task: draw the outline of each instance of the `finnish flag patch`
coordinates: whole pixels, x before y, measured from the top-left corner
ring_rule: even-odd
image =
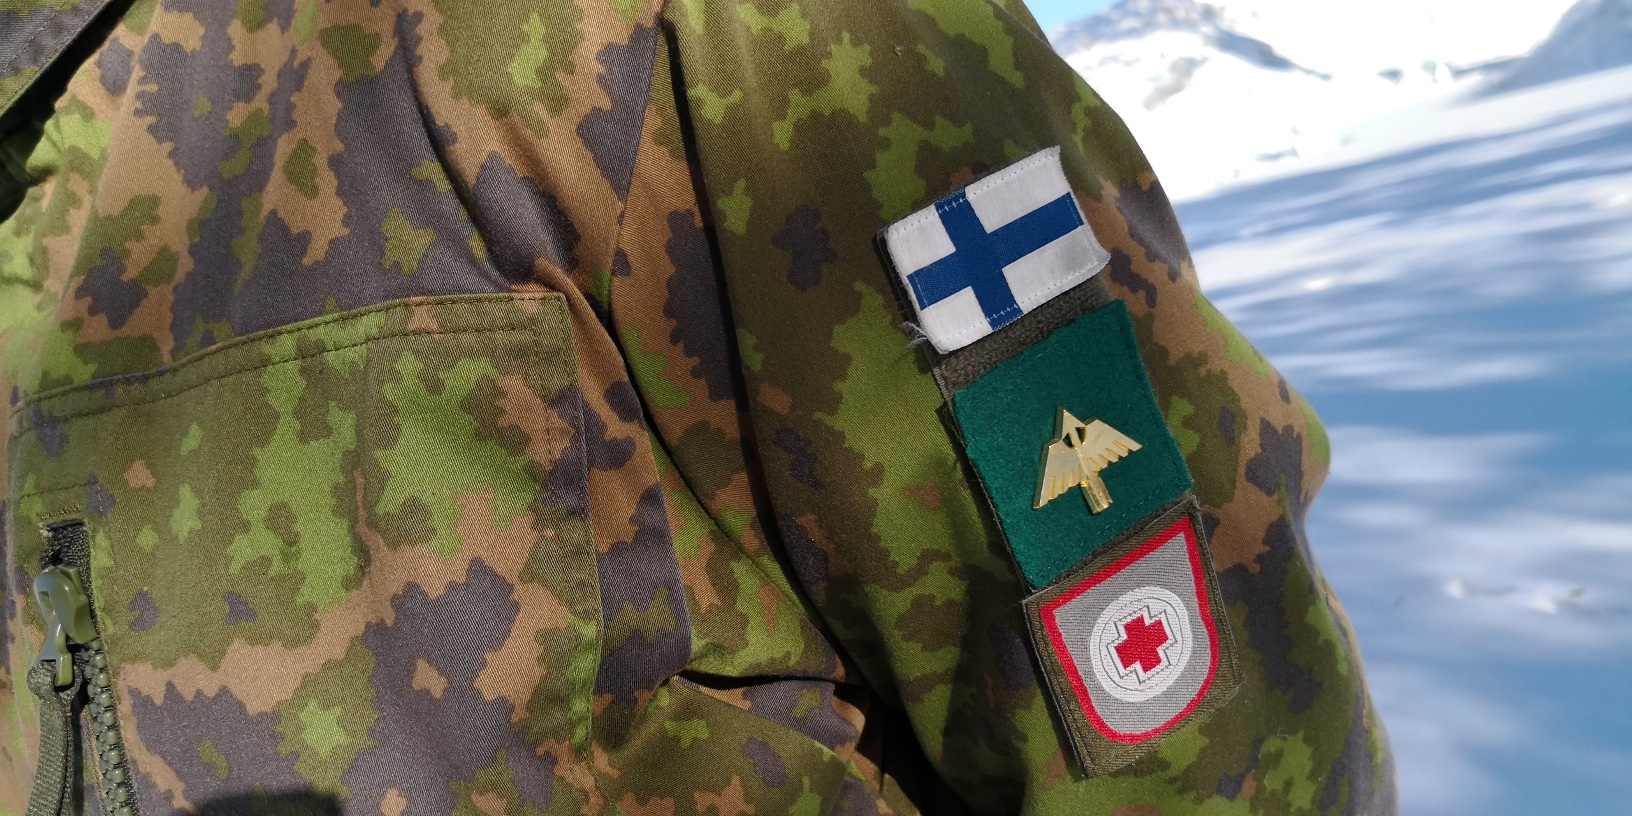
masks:
[[[938,351],[953,352],[1019,319],[1027,312],[1095,275],[1110,258],[1087,226],[1061,166],[1059,147],[1045,149],[911,214],[884,230],[883,243],[916,311],[920,328]]]

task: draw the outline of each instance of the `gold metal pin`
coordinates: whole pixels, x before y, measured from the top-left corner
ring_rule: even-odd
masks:
[[[1074,487],[1080,487],[1091,512],[1097,514],[1107,509],[1113,503],[1107,487],[1098,474],[1103,469],[1128,454],[1141,448],[1140,444],[1101,420],[1093,419],[1085,424],[1061,406],[1056,417],[1055,439],[1044,448],[1034,508],[1039,510],[1050,501]]]

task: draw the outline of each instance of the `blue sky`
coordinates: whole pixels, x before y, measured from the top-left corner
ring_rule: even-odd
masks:
[[[1064,23],[1091,14],[1114,4],[1117,0],[1026,0],[1026,4],[1032,11],[1045,31],[1051,31]]]

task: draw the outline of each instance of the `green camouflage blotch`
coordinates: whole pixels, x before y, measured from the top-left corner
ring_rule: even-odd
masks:
[[[645,351],[641,345],[639,330],[632,324],[625,324],[622,329],[621,348],[629,366],[635,382],[648,402],[656,407],[668,409],[683,408],[690,404],[690,394],[670,380],[667,373],[668,359],[660,354]]]
[[[887,553],[901,572],[909,572],[937,554],[938,542],[966,540],[983,526],[967,493],[943,491],[943,506],[933,511],[911,493],[927,484],[954,485],[960,483],[959,459],[944,436],[936,432],[934,448],[898,446],[893,440],[925,433],[917,417],[934,416],[944,402],[932,380],[921,375],[921,359],[908,345],[881,294],[860,282],[853,284],[862,301],[856,315],[834,328],[831,347],[849,356],[847,374],[833,385],[840,396],[839,408],[831,414],[817,414],[816,419],[841,433],[847,449],[860,453],[868,477],[881,479],[868,493],[878,503],[872,529],[881,541],[891,542]],[[932,590],[943,599],[962,595],[966,583],[940,566],[931,568],[930,576],[916,584],[919,591]],[[959,553],[973,559],[972,567],[1007,571],[1008,566],[995,560],[983,546],[980,553]],[[889,602],[904,613],[913,598],[894,595]]]
[[[642,0],[611,0],[614,9],[620,21],[626,25],[634,23],[642,9]]]
[[[485,816],[492,811],[488,806],[494,802],[515,803],[522,799],[521,793],[515,781],[511,763],[509,749],[501,749],[496,752],[494,761],[485,767],[476,770],[468,782],[461,780],[451,782],[448,786],[457,796],[457,800],[449,816]],[[512,805],[503,811],[506,815],[513,814],[520,816],[546,816],[543,812],[529,803],[518,806]],[[525,762],[532,757],[519,760]]]
[[[757,350],[757,341],[754,335],[745,328],[737,326],[736,333],[739,354],[743,361],[750,371],[758,373],[762,368],[765,361],[764,356]]]
[[[792,624],[797,616],[794,604],[787,603],[786,587],[773,580],[754,563],[746,558],[730,559],[731,582],[737,587],[734,608],[742,617],[742,628],[737,633],[735,660],[752,663],[774,663],[796,659],[806,647],[801,628]],[[767,616],[761,593],[769,586],[777,591],[776,615]]]
[[[1286,802],[1288,812],[1305,812],[1313,807],[1320,775],[1313,760],[1311,748],[1299,734],[1284,736],[1274,736],[1266,739],[1260,753],[1261,764],[1269,769],[1263,776],[1259,788],[1259,795],[1276,794]]]
[[[351,82],[377,73],[372,57],[382,44],[381,37],[355,24],[344,24],[323,28],[318,34],[319,42],[335,61],[340,71],[341,82]]]
[[[811,26],[809,20],[804,17],[798,3],[792,3],[785,7],[773,17],[765,16],[751,3],[738,3],[737,9],[745,25],[757,35],[769,30],[780,35],[783,41],[784,52],[809,44]]]
[[[251,151],[257,144],[271,135],[271,120],[268,110],[258,108],[250,112],[241,126],[233,130],[239,144],[237,152],[218,166],[223,179],[230,180],[236,178],[247,171],[252,157]]]
[[[703,542],[710,539],[718,540],[718,530],[705,510],[689,492],[665,491],[665,497],[676,512],[678,523],[673,531],[676,556],[682,559],[694,558],[701,554]],[[667,457],[660,454],[659,461],[668,466],[672,466]]]
[[[945,152],[973,141],[973,126],[967,123],[960,127],[939,116],[935,117],[933,128],[927,129],[900,113],[894,113],[889,125],[878,132],[888,140],[888,147],[876,155],[874,168],[863,173],[880,205],[879,216],[885,220],[893,220],[905,215],[926,198],[928,186],[917,172],[917,163],[921,146],[927,143]]]
[[[322,757],[326,757],[349,740],[345,730],[340,724],[341,706],[322,706],[314,700],[308,700],[305,707],[299,711],[300,735],[311,751]]]
[[[26,170],[30,177],[42,179],[55,175],[62,169],[89,179],[98,169],[104,158],[112,133],[112,125],[77,99],[70,99],[45,125],[40,141],[27,161]],[[63,197],[53,204],[68,209],[76,209],[82,206],[78,194],[69,189],[58,192]],[[65,223],[49,234],[64,234],[67,227]]]
[[[1196,290],[1194,294],[1195,307],[1205,328],[1220,335],[1224,341],[1227,358],[1232,362],[1244,365],[1260,376],[1269,377],[1272,373],[1268,362],[1263,356],[1200,291]]]
[[[17,382],[21,387],[34,391],[86,382],[96,375],[96,367],[81,357],[77,343],[78,331],[84,320],[76,319],[57,323],[35,323],[30,326],[44,336],[30,336],[31,332],[20,332],[9,341],[18,343],[18,348],[35,348],[35,356],[22,361]]]
[[[1329,437],[1323,424],[1310,403],[1299,393],[1296,397],[1298,406],[1305,418],[1307,425],[1307,442],[1310,456],[1316,463],[1329,466],[1331,461],[1331,449]]]
[[[696,113],[706,119],[717,124],[721,122],[729,108],[743,99],[743,92],[740,88],[735,90],[728,96],[723,97],[705,85],[698,85],[688,90],[688,97],[694,105]]]
[[[190,427],[185,437],[181,440],[180,451],[183,455],[190,453],[197,449],[202,442],[204,434],[203,430],[199,424],[195,422]]]
[[[243,199],[240,211],[239,234],[231,240],[231,250],[241,264],[234,288],[241,290],[253,276],[262,250],[260,237],[265,225],[261,194],[254,194]],[[229,325],[217,324],[222,330],[215,339],[222,340],[230,338],[233,333]]]
[[[138,36],[145,35],[150,25],[152,16],[160,0],[138,0],[132,3],[120,23],[121,27]]]
[[[374,704],[375,690],[369,680],[377,666],[375,656],[360,643],[353,643],[340,659],[328,662],[303,682],[293,696],[278,706],[280,717],[278,729],[282,739],[278,747],[280,754],[296,756],[295,771],[318,789],[334,791],[343,796],[350,793],[342,781],[343,772],[361,752],[375,747],[376,741],[368,734],[380,714]]]
[[[320,192],[316,182],[318,169],[315,163],[316,149],[308,139],[302,137],[296,143],[283,167],[283,173],[286,180],[308,199],[315,199]]]
[[[801,780],[802,789],[799,797],[789,811],[789,816],[821,816],[826,803],[823,798],[811,788],[809,778]]]
[[[321,10],[322,0],[306,0],[300,6],[293,19],[293,32],[297,44],[306,44],[316,32]]]
[[[919,43],[914,50],[922,57],[925,70],[938,77],[944,78],[946,74],[946,64],[944,60],[926,45]]]
[[[538,73],[549,57],[549,50],[544,38],[546,33],[543,22],[537,13],[532,13],[522,27],[522,31],[528,38],[519,47],[507,67],[507,72],[514,83],[519,86],[532,89],[539,89],[545,86]]]
[[[201,503],[190,486],[182,485],[179,489],[178,500],[169,517],[170,532],[176,542],[185,543],[188,537],[202,528],[203,524],[199,512]]]
[[[87,221],[74,265],[73,278],[82,279],[95,267],[103,263],[104,251],[109,250],[121,260],[128,260],[131,255],[130,245],[142,241],[146,236],[147,229],[161,222],[158,214],[161,203],[159,195],[145,194],[131,197],[116,215],[104,217],[94,212]]]
[[[752,198],[746,192],[747,179],[739,179],[733,189],[731,194],[720,199],[717,205],[723,217],[722,227],[739,235],[746,235],[753,202]]]
[[[187,227],[187,234],[190,242],[197,242],[200,238],[200,225],[213,214],[218,204],[214,191],[210,190],[206,192],[198,210],[188,222]]]
[[[1202,730],[1198,728],[1183,728],[1176,731],[1158,747],[1156,754],[1176,770],[1182,771],[1190,767],[1202,754],[1209,742]]]
[[[791,148],[793,132],[797,124],[813,114],[831,115],[841,111],[847,112],[859,122],[866,122],[870,98],[880,90],[863,76],[861,71],[872,64],[871,47],[866,44],[853,44],[851,35],[847,32],[842,35],[842,42],[830,44],[830,56],[820,62],[829,77],[828,84],[809,95],[798,89],[788,90],[787,116],[772,125],[773,141],[785,151]]]
[[[708,721],[700,719],[691,720],[669,720],[664,723],[667,733],[678,741],[681,749],[689,749],[694,742],[708,739],[709,735]]]
[[[230,776],[230,766],[227,758],[214,744],[209,738],[204,738],[198,745],[197,753],[199,758],[211,771],[217,780],[224,781]]]
[[[1014,42],[991,6],[984,3],[948,3],[943,0],[910,0],[909,6],[932,17],[940,30],[949,36],[965,38],[986,49],[988,68],[1016,88],[1024,88],[1024,77],[1015,65]]]
[[[1201,441],[1200,435],[1184,426],[1185,422],[1195,414],[1195,407],[1185,399],[1176,395],[1169,398],[1169,407],[1165,414],[1169,431],[1174,438],[1183,454],[1188,457],[1196,451]]]
[[[266,5],[262,0],[238,0],[236,18],[248,32],[254,32],[261,28],[267,22]]]
[[[391,208],[381,226],[381,230],[386,240],[381,265],[388,270],[393,268],[405,275],[412,276],[418,271],[419,262],[436,237],[435,228],[417,228],[407,219],[399,208]]]
[[[574,3],[519,4],[511,3],[469,3],[462,0],[434,0],[443,21],[437,32],[446,43],[447,59],[435,69],[438,77],[450,83],[453,96],[484,107],[495,120],[516,114],[535,135],[544,136],[548,128],[533,106],[540,103],[549,113],[560,113],[569,101],[558,77],[570,75],[574,68],[571,56],[584,37],[580,27],[583,11]]]
[[[161,247],[147,265],[143,267],[136,277],[136,281],[148,287],[161,287],[167,285],[173,281],[178,270],[180,260],[179,255],[168,247]]]
[[[31,85],[40,75],[40,69],[36,66],[29,66],[0,80],[0,104],[9,105]]]
[[[1317,634],[1317,643],[1328,645],[1334,650],[1341,650],[1345,645],[1332,610],[1325,603],[1310,605],[1304,617],[1305,622],[1310,625]],[[1340,662],[1336,668],[1338,675],[1345,676],[1349,675],[1349,665]]]
[[[356,374],[368,358],[367,342],[378,337],[384,332],[391,317],[390,312],[375,310],[310,327],[306,330],[281,335],[262,345],[262,349],[272,362],[293,362],[309,357],[314,348],[328,350],[320,357],[327,366],[343,374]]]
[[[537,489],[525,471],[526,458],[502,450],[492,439],[478,436],[479,425],[461,405],[477,386],[498,376],[490,360],[466,357],[451,365],[439,365],[428,370],[414,353],[404,352],[395,367],[401,381],[381,384],[381,391],[396,411],[400,432],[394,445],[373,454],[389,474],[378,508],[383,513],[398,513],[411,498],[429,508],[432,531],[427,547],[441,558],[451,558],[462,545],[456,529],[460,516],[459,496],[446,489],[420,490],[437,482],[425,474],[439,470],[488,475],[490,482],[474,481],[466,487],[471,492],[493,487],[491,523],[498,529],[508,525],[523,512]],[[427,379],[438,385],[428,389]]]
[[[1077,96],[1070,109],[1070,117],[1074,127],[1074,137],[1080,149],[1087,150],[1090,144],[1090,138],[1093,125],[1093,117],[1089,114],[1104,107],[1102,100],[1086,82],[1078,82],[1076,86]]]
[[[439,193],[445,193],[451,190],[453,185],[447,174],[446,169],[435,160],[427,159],[418,164],[410,171],[410,175],[413,179],[429,183]]]
[[[353,532],[336,497],[335,487],[347,481],[341,464],[357,444],[357,416],[329,402],[326,413],[328,433],[319,435],[316,429],[304,428],[294,413],[308,384],[298,364],[287,363],[265,367],[260,376],[268,403],[277,413],[277,424],[264,445],[251,450],[257,486],[240,494],[236,505],[250,528],[229,543],[230,571],[235,574],[264,559],[268,576],[297,570],[303,578],[294,601],[323,612],[347,598],[346,585],[361,566],[352,550]],[[292,513],[294,540],[286,540],[270,525],[275,513]]]
[[[683,9],[688,26],[695,32],[700,34],[705,30],[706,14],[706,0],[678,0],[676,4]]]
[[[594,307],[600,312],[604,314],[609,308],[612,284],[612,273],[608,270],[598,266],[590,268],[591,288],[589,295]]]
[[[677,625],[669,601],[668,588],[662,587],[649,599],[646,608],[638,608],[631,602],[614,611],[603,632],[605,649],[609,651],[621,648],[628,638],[638,635],[648,643],[655,642],[659,634],[673,630]]]

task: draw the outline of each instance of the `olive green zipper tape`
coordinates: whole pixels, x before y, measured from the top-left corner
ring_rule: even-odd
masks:
[[[75,674],[69,685],[59,689],[55,684],[56,668],[51,662],[39,661],[32,666],[27,675],[29,689],[40,699],[40,731],[39,756],[26,816],[62,816],[75,813],[73,763],[78,752],[73,715],[76,700],[82,689],[82,678]]]
[[[26,816],[62,816],[75,812],[76,764],[80,756],[75,716],[82,707],[87,713],[103,812],[112,816],[137,816],[135,793],[120,731],[109,661],[95,623],[88,583],[88,535],[82,523],[53,526],[46,531],[49,543],[40,574],[34,582],[34,594],[47,628],[45,642],[28,676],[28,686],[41,702],[40,755]]]

